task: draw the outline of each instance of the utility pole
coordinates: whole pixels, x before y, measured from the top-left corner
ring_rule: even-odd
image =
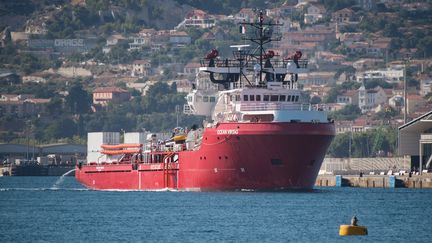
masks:
[[[180,126],[179,125],[179,120],[180,106],[178,105],[175,106],[176,116],[176,127]]]
[[[407,121],[407,78],[406,80],[407,72],[407,63],[409,62],[409,58],[405,58],[404,61],[404,122],[406,125]]]

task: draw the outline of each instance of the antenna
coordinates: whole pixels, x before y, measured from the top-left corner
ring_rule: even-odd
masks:
[[[259,22],[250,23],[242,22],[241,25],[248,25],[256,29],[256,36],[248,38],[243,38],[243,40],[248,40],[257,44],[259,49],[259,54],[249,54],[259,60],[260,69],[259,76],[259,81],[260,85],[263,85],[262,73],[263,67],[263,56],[265,52],[264,49],[264,45],[269,43],[273,41],[280,41],[281,37],[272,38],[273,32],[273,26],[282,26],[282,24],[269,22],[267,23],[264,22],[264,17],[263,10],[259,10]]]

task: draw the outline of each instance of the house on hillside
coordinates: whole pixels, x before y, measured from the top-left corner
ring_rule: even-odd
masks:
[[[125,37],[119,34],[115,34],[110,36],[106,39],[106,46],[114,46],[118,44],[119,42],[119,41],[127,39]]]
[[[33,74],[35,75],[31,75],[23,76],[22,78],[22,82],[25,83],[45,83],[47,82],[46,78],[41,75]]]
[[[242,22],[251,22],[255,19],[256,15],[255,11],[251,8],[242,8],[238,13],[234,15],[234,17],[237,21]]]
[[[349,105],[358,105],[358,100],[359,102],[358,95],[358,91],[356,90],[348,90],[337,96],[337,103],[342,104]]]
[[[18,117],[26,117],[44,113],[47,111],[47,106],[51,99],[42,99],[34,98],[34,95],[20,94],[22,95],[4,94],[0,96],[0,117],[6,115],[10,115]]]
[[[303,86],[319,85],[323,85],[334,84],[336,80],[335,79],[335,73],[333,72],[309,72],[311,73],[299,74],[299,83],[305,85]]]
[[[171,31],[169,37],[169,43],[176,45],[187,45],[191,43],[191,38],[186,32],[182,31]]]
[[[151,62],[148,60],[136,60],[133,62],[132,69],[132,77],[141,77],[148,76],[152,74],[151,66]]]
[[[96,88],[93,92],[93,104],[96,105],[106,106],[109,102],[118,103],[122,102],[129,101],[131,97],[131,94],[126,90],[120,88],[114,87],[99,87],[101,88]]]
[[[312,24],[322,19],[326,12],[326,10],[324,6],[320,4],[308,4],[310,5],[306,8],[306,12],[304,15],[304,23],[307,24]]]
[[[398,69],[390,68],[390,67],[386,69],[370,70],[365,71],[356,73],[357,80],[358,82],[379,81],[384,81],[390,83],[399,83],[403,80],[404,76],[403,71],[402,69]]]
[[[382,104],[387,103],[387,96],[384,90],[380,87],[374,88],[376,89],[366,90],[364,85],[362,85],[358,90],[358,105],[362,112],[363,113],[370,111],[379,104]]]
[[[150,37],[146,37],[138,35],[132,37],[132,41],[133,42],[129,43],[129,51],[137,50],[141,50],[143,47],[148,46],[149,46],[151,42],[150,41]]]
[[[332,13],[332,20],[333,22],[342,23],[348,23],[353,21],[355,17],[355,14],[353,10],[348,8],[344,8],[344,9],[339,10]]]
[[[216,18],[213,16],[202,10],[198,9],[194,9],[187,14],[185,18],[180,24],[175,27],[175,29],[178,29],[184,27],[193,27],[204,28],[208,28],[212,27],[216,25]]]
[[[200,64],[201,63],[193,62],[189,62],[184,68],[184,74],[191,75],[195,75],[199,72]]]
[[[20,76],[13,72],[5,70],[0,70],[0,85],[10,85],[17,84],[21,82]]]
[[[420,93],[422,96],[426,96],[428,94],[432,92],[432,76],[428,75],[421,75],[420,77],[419,75],[420,87]]]

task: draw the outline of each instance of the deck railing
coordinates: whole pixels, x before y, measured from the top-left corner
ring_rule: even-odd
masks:
[[[200,66],[203,67],[236,67],[236,68],[240,67],[240,61],[233,59],[201,59],[200,62]],[[291,63],[295,66],[294,60],[272,60],[271,63],[273,68],[285,68],[287,67],[287,63]],[[258,63],[258,60],[253,60],[251,61],[245,62],[243,63],[244,67],[252,70],[254,66],[254,65]],[[299,59],[298,62],[299,68],[303,69],[307,68],[308,64],[308,59]],[[263,61],[263,66],[265,62],[266,61]]]
[[[260,103],[241,103],[240,110],[241,111],[260,111],[277,110],[281,110],[300,111],[309,111],[313,110],[311,105],[309,104],[300,104],[280,103],[266,103],[262,102]]]

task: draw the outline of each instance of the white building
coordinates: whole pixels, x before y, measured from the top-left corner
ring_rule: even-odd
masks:
[[[135,77],[142,77],[151,75],[151,65],[150,61],[146,60],[137,60],[133,62],[132,72],[132,76]]]
[[[129,51],[135,50],[139,50],[146,46],[150,45],[150,41],[149,37],[136,36],[134,37],[133,38],[133,42],[129,43]]]
[[[427,94],[432,92],[432,77],[421,77],[420,80],[420,93],[422,96],[426,96]]]
[[[324,6],[320,5],[311,4],[311,5],[307,7],[307,12],[304,16],[304,23],[307,24],[312,24],[322,19],[323,18],[323,14],[325,14],[325,10]]]
[[[335,77],[335,72],[309,72],[311,73],[307,73],[299,74],[298,77],[299,83],[305,85],[305,86],[316,85],[324,85],[333,84],[336,82]]]
[[[375,107],[380,104],[388,103],[387,102],[387,98],[386,94],[382,88],[378,87],[372,90],[366,90],[364,85],[362,85],[358,90],[358,105],[362,112],[363,113],[370,111]]]
[[[359,82],[365,82],[375,80],[381,80],[385,81],[389,83],[397,83],[402,82],[404,78],[403,69],[397,69],[387,68],[389,69],[377,70],[370,70],[362,72],[360,72],[356,74],[358,83]]]
[[[179,25],[174,28],[178,29],[182,27],[193,27],[204,28],[208,28],[212,27],[216,25],[216,20],[214,16],[210,15],[206,12],[198,9],[196,9],[189,12],[186,17]]]

